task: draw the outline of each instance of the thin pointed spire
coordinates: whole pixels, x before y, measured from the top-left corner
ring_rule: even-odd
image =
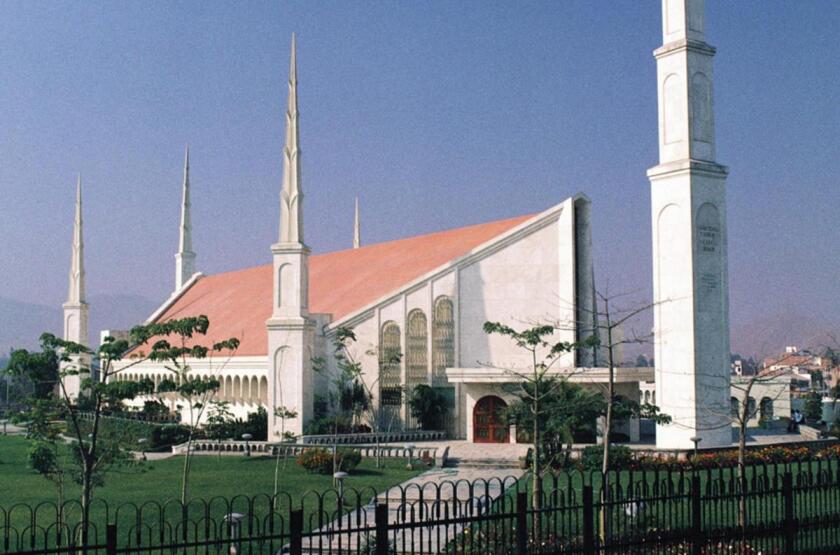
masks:
[[[291,55],[288,85],[288,105],[286,113],[286,131],[284,152],[283,183],[281,195],[280,243],[303,243],[303,194],[301,188],[298,109],[297,96],[296,45],[295,34],[292,34]]]
[[[355,199],[355,207],[354,230],[354,234],[353,247],[357,249],[361,247],[360,224],[359,199],[357,195]]]
[[[69,283],[67,303],[74,304],[81,304],[85,302],[85,276],[83,260],[83,231],[81,181],[81,175],[79,174],[77,180],[74,223],[72,246],[71,262],[69,276]]]
[[[191,213],[190,192],[189,169],[189,147],[187,144],[185,153],[184,172],[181,213],[181,220],[179,242],[179,253],[192,252],[191,229]]]
[[[189,173],[189,144],[185,148],[184,176],[182,190],[182,196],[181,215],[179,235],[179,249],[176,255],[176,284],[175,291],[180,290],[188,280],[192,277],[195,272],[195,262],[196,254],[192,251],[190,186]]]

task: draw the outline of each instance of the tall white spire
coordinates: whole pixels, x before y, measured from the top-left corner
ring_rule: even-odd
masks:
[[[651,184],[653,251],[655,354],[657,401],[662,413],[672,417],[672,424],[657,426],[657,448],[692,448],[692,438],[701,438],[701,447],[722,447],[731,445],[731,425],[729,413],[730,368],[726,207],[726,168],[715,161],[715,142],[713,88],[713,59],[716,49],[705,42],[704,0],[662,0],[663,45],[654,52],[657,65],[659,132],[659,164],[647,171]]]
[[[355,199],[354,230],[353,248],[359,249],[361,245],[360,222],[359,201],[358,196]]]
[[[315,342],[315,321],[309,317],[308,306],[308,247],[304,244],[302,206],[303,197],[300,179],[300,159],[297,96],[296,47],[293,34],[288,88],[288,107],[286,111],[286,131],[283,155],[283,179],[281,197],[281,215],[279,241],[271,246],[274,273],[272,314],[266,323],[269,360],[269,437],[272,442],[282,438],[281,431],[300,435],[313,414],[313,383],[312,358]],[[278,406],[298,413],[295,418],[281,420],[275,411]]]
[[[296,41],[293,33],[291,47],[291,55],[288,86],[288,106],[286,112],[286,130],[284,151],[283,178],[281,201],[280,243],[304,243],[303,230],[303,193],[301,189],[299,134],[297,90],[296,53]]]
[[[87,346],[89,342],[88,333],[89,307],[85,300],[85,275],[83,259],[84,244],[83,239],[82,199],[81,190],[81,179],[80,174],[77,180],[70,270],[67,301],[63,305],[63,339]],[[67,375],[62,380],[68,395],[72,398],[77,397],[81,390],[81,375]],[[86,355],[79,355],[68,361],[62,362],[62,370],[72,369],[76,370],[82,367],[88,368],[90,360]]]
[[[181,218],[179,237],[179,250],[175,256],[176,260],[176,277],[175,290],[179,291],[195,273],[195,264],[196,254],[192,251],[190,186],[189,175],[189,146],[187,145],[185,154],[183,188],[182,193]]]
[[[85,302],[85,276],[83,258],[83,233],[81,183],[81,177],[79,173],[77,180],[75,208],[70,270],[69,273],[69,284],[67,300],[67,304],[80,304]]]

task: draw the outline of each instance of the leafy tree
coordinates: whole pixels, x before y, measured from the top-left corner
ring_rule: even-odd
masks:
[[[536,424],[539,429],[540,445],[540,467],[547,468],[562,466],[568,462],[570,450],[576,434],[587,431],[594,435],[595,420],[605,412],[606,402],[600,393],[563,379],[547,378],[542,386],[549,392],[543,397],[541,410]],[[533,383],[524,383],[518,400],[510,404],[505,412],[505,416],[509,423],[515,422],[518,429],[524,430],[524,435],[533,441],[533,430],[535,426],[535,418],[532,405],[532,400],[535,394]]]
[[[423,430],[439,430],[443,428],[444,424],[444,420],[448,412],[448,403],[446,397],[438,390],[426,384],[421,384],[414,387],[409,403],[412,415],[415,418],[419,421]]]
[[[195,345],[187,347],[186,343],[196,335],[205,335],[210,321],[204,316],[138,326],[130,331],[130,340],[107,337],[95,351],[83,345],[58,338],[48,333],[41,335],[41,352],[15,351],[10,358],[8,372],[17,379],[32,383],[32,393],[20,418],[27,423],[29,436],[41,445],[30,460],[36,470],[55,483],[69,475],[81,485],[81,513],[80,540],[83,545],[88,543],[90,505],[95,488],[103,484],[107,473],[113,466],[126,463],[130,454],[121,450],[120,442],[103,430],[102,415],[112,412],[121,412],[124,402],[155,394],[155,384],[149,379],[134,381],[121,379],[128,369],[147,360],[162,362],[169,368],[184,370],[186,357],[206,358],[208,353],[237,348],[238,340],[232,339],[206,347]],[[219,382],[206,384],[183,373],[181,383],[170,389],[189,396],[214,391]],[[64,417],[72,443],[68,446],[72,455],[64,462],[59,443],[62,439],[57,419]],[[68,376],[79,376],[82,394],[72,398],[64,384]],[[147,356],[138,348],[154,340]],[[179,346],[173,347],[165,337],[175,336]],[[184,478],[182,493],[185,500],[187,482]],[[90,413],[88,418],[82,418],[82,411]],[[99,375],[99,380],[92,380],[91,375]]]
[[[17,378],[19,382],[28,384],[31,392],[31,399],[48,399],[52,397],[59,377],[60,356],[54,345],[44,346],[45,338],[54,337],[46,333],[41,339],[44,349],[40,352],[31,353],[25,349],[12,350],[6,372],[10,378]]]
[[[549,375],[550,370],[557,365],[563,355],[579,348],[586,348],[596,346],[598,342],[594,339],[589,339],[581,343],[574,343],[554,340],[553,336],[558,329],[551,325],[541,325],[520,331],[500,323],[487,321],[483,327],[485,333],[507,337],[528,354],[530,360],[527,369],[507,369],[510,373],[520,380],[519,389],[520,399],[527,405],[532,417],[532,446],[533,460],[531,468],[532,478],[532,500],[535,510],[542,507],[542,481],[543,441],[541,424],[544,420],[550,406],[549,402],[565,379]]]
[[[805,399],[804,411],[804,415],[807,421],[816,422],[822,420],[822,394],[815,391],[813,391],[808,393]]]

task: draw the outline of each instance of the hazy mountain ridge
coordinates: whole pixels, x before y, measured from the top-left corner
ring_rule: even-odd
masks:
[[[747,322],[731,325],[732,351],[746,357],[754,356],[759,359],[780,354],[786,346],[795,346],[801,349],[810,349],[818,353],[823,351],[827,346],[840,347],[840,321],[830,322],[788,310]]]
[[[746,357],[754,356],[759,358],[778,354],[788,345],[820,351],[827,345],[840,346],[840,322],[828,322],[791,311],[784,311],[747,322],[737,322],[734,318],[731,328],[731,351]],[[60,334],[62,330],[62,308],[17,301],[0,297],[0,358],[14,348],[37,349],[39,335],[45,331]],[[91,307],[90,338],[93,345],[98,345],[100,329],[125,329],[142,322],[160,305],[140,295],[99,295],[89,299]],[[633,361],[638,354],[652,355],[653,344],[627,345],[624,351],[624,358]],[[650,329],[650,324],[646,319],[638,329]]]
[[[37,349],[39,336],[46,331],[57,335],[62,333],[62,310],[60,306],[52,307],[8,299],[0,297],[0,354],[4,355],[14,348]],[[90,298],[90,340],[92,345],[98,345],[100,329],[125,329],[142,322],[160,305],[140,295],[98,295]]]

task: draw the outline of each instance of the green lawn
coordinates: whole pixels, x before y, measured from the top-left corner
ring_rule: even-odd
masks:
[[[311,474],[297,465],[293,459],[287,460],[280,474],[280,501],[275,510],[271,510],[270,497],[273,491],[275,460],[268,457],[258,457],[202,455],[193,457],[189,486],[191,500],[188,515],[191,522],[209,517],[217,522],[224,513],[238,512],[262,519],[273,512],[278,522],[285,522],[290,507],[297,508],[304,504],[307,528],[318,527],[319,497],[323,496],[321,520],[331,517],[337,506],[330,476]],[[135,522],[158,523],[161,517],[168,522],[176,521],[183,517],[179,504],[165,502],[179,499],[183,457],[172,458],[114,469],[107,474],[104,485],[96,490],[91,522],[117,521],[121,532],[132,527]],[[5,518],[18,530],[33,521],[46,528],[56,521],[55,503],[57,499],[55,487],[27,465],[28,440],[15,436],[0,436],[0,538]],[[417,475],[421,470],[405,470],[405,460],[385,459],[384,469],[376,469],[373,460],[366,460],[344,481],[347,491],[345,505],[367,504],[374,494]],[[79,487],[72,485],[65,496],[72,501],[78,498]],[[72,523],[78,520],[78,506],[71,506],[67,520]],[[22,504],[34,506],[43,503],[34,516]],[[135,505],[115,512],[116,507],[128,503]],[[358,496],[353,493],[353,488],[361,492]],[[137,508],[145,504],[138,516]]]
[[[748,466],[746,472],[748,493],[746,497],[747,521],[750,526],[765,527],[765,540],[753,539],[754,545],[777,545],[781,540],[784,518],[784,500],[781,492],[783,475],[789,471],[793,477],[794,517],[813,526],[813,530],[802,528],[796,537],[799,546],[823,547],[840,545],[840,533],[833,524],[840,514],[840,470],[836,460],[815,460],[798,462]],[[635,535],[669,531],[690,530],[692,521],[692,506],[690,498],[692,472],[660,470],[610,473],[611,492],[606,505],[612,538],[626,542]],[[599,473],[573,471],[547,475],[543,483],[544,495],[540,537],[548,541],[582,542],[583,528],[582,492],[584,483],[592,485],[594,503],[598,506],[602,485]],[[738,484],[734,467],[698,470],[701,492],[701,527],[709,533],[736,528],[738,520]],[[460,541],[475,542],[485,550],[509,544],[513,535],[513,517],[500,522],[475,523]],[[530,502],[531,481],[527,475],[494,505],[496,513],[514,514],[517,491],[525,491]],[[645,503],[641,509],[625,500],[642,497]],[[593,520],[595,527],[599,528],[598,512],[596,507]],[[534,520],[530,515],[528,522],[532,527]]]

